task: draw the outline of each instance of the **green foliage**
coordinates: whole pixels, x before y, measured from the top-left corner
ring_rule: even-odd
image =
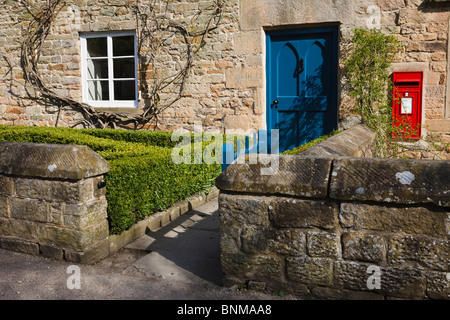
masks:
[[[321,142],[338,133],[342,131],[336,130],[328,134],[320,137],[316,139],[302,145],[293,149],[284,151],[282,154],[283,155],[295,155],[308,149]]]
[[[172,147],[176,145],[176,142],[171,141],[172,132],[156,131],[133,131],[127,130],[105,129],[79,129],[82,133],[93,136],[106,139],[111,139],[117,141],[122,141],[140,143],[147,145],[157,146],[162,147]]]
[[[274,294],[280,296],[280,297],[284,297],[285,295],[284,291],[280,290],[276,291],[275,290]]]
[[[243,282],[239,284],[237,288],[238,291],[246,291],[248,288],[248,284],[247,282]]]
[[[171,142],[171,132],[148,132],[117,130],[82,129],[35,127],[18,127],[0,126],[0,141],[6,141],[82,145],[88,146],[110,162],[110,172],[106,174],[105,179],[107,186],[108,216],[111,234],[119,234],[125,230],[129,229],[132,225],[155,212],[166,209],[177,201],[188,197],[213,185],[215,179],[220,173],[220,165],[194,164],[174,164],[171,158],[172,147],[178,142]]]
[[[220,172],[220,167],[212,165],[200,164],[175,164],[171,161],[170,154],[155,154],[136,157],[125,157],[111,161],[111,171],[106,175],[105,180],[107,184],[108,211],[111,233],[116,234],[127,229],[137,222],[157,211],[161,211],[169,207],[177,201],[185,198],[212,185],[216,177]]]
[[[355,29],[352,41],[352,48],[350,56],[345,62],[346,71],[352,90],[350,94],[356,98],[358,110],[361,115],[363,123],[377,132],[377,140],[376,151],[379,156],[385,156],[385,145],[388,138],[392,133],[392,109],[389,97],[392,95],[392,83],[388,69],[398,53],[402,51],[402,44],[392,35],[387,35],[376,29],[369,30]]]

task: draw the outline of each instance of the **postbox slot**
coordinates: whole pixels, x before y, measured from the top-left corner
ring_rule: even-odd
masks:
[[[412,82],[406,81],[400,81],[395,83],[396,86],[417,86],[421,83],[418,81],[410,81]]]

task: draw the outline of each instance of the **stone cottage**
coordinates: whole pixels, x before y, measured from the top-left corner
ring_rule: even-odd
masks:
[[[298,143],[298,137],[307,140],[337,128],[346,128],[354,124],[353,104],[343,74],[343,54],[355,28],[381,28],[382,32],[393,33],[406,46],[401,60],[392,65],[392,71],[423,71],[422,105],[420,120],[427,130],[450,133],[449,40],[450,1],[441,0],[122,0],[26,1],[1,0],[0,8],[0,125],[80,126],[105,124],[119,113],[128,127],[157,128],[164,130],[193,129],[194,122],[201,121],[204,129],[238,133],[249,133],[258,129],[280,128],[280,135],[290,144]],[[301,101],[302,109],[288,108]],[[44,14],[45,6],[51,6],[51,14]],[[99,116],[89,118],[95,112]]]

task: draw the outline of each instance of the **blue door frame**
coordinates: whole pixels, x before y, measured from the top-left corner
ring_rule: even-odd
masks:
[[[278,129],[280,140],[280,152],[293,148],[315,139],[336,129],[337,123],[338,48],[338,27],[333,27],[321,28],[266,32],[266,67],[267,103],[266,108],[267,130]]]

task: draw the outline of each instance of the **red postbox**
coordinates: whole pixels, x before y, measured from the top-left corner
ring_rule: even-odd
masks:
[[[422,93],[423,81],[423,72],[394,72],[393,77],[393,138],[414,139],[420,139],[421,135]]]

